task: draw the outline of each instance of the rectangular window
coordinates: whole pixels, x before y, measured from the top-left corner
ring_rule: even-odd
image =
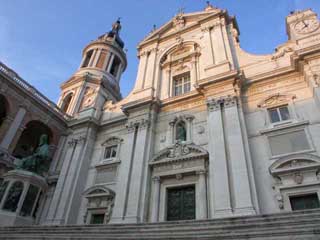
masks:
[[[90,224],[103,224],[104,222],[104,220],[105,214],[101,213],[103,214],[93,214],[91,215]]]
[[[268,109],[268,111],[270,119],[271,122],[274,123],[282,121],[285,121],[290,119],[290,115],[289,112],[288,107],[286,104],[285,106],[275,107],[277,108],[272,108]]]
[[[272,136],[268,137],[271,149],[272,154],[273,156],[278,155],[295,152],[297,152],[310,149],[310,146],[305,132],[303,129],[297,131],[286,133],[280,135]]]
[[[298,196],[293,196],[289,197],[292,210],[294,211],[299,210],[312,209],[319,208],[320,206],[319,200],[317,194],[315,193],[306,195]]]
[[[115,146],[110,146],[105,148],[104,160],[105,159],[115,158],[117,153],[117,145],[113,145]]]
[[[174,96],[178,96],[184,94],[188,92],[190,92],[191,83],[190,82],[190,72],[186,72],[188,73],[181,74],[173,77],[173,86]]]

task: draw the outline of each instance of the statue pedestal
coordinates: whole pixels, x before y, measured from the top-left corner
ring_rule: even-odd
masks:
[[[27,225],[31,225],[35,223],[37,215],[37,211],[39,207],[39,202],[43,193],[47,190],[48,186],[45,178],[34,173],[28,171],[22,170],[12,170],[3,176],[4,178],[2,185],[0,187],[0,226],[8,226]]]

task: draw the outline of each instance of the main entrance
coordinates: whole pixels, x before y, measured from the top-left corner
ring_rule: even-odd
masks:
[[[167,189],[167,220],[169,221],[178,220],[182,220],[195,219],[195,186],[186,186],[188,187],[175,188],[171,188]]]

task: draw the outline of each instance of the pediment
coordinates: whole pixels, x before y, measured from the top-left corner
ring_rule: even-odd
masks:
[[[101,196],[115,196],[115,192],[110,189],[104,186],[92,186],[82,193],[87,197],[87,198]]]
[[[153,164],[170,161],[189,159],[202,158],[207,158],[208,154],[208,152],[204,149],[203,148],[192,143],[191,144],[187,144],[179,142],[178,142],[171,146],[166,148],[161,151],[154,156],[151,162],[151,164]]]
[[[105,146],[117,145],[119,144],[124,140],[115,136],[111,136],[113,137],[110,137],[100,145]]]
[[[281,158],[276,161],[271,165],[269,169],[271,174],[275,176],[282,174],[285,174],[290,172],[301,171],[307,170],[314,169],[318,171],[320,170],[320,157],[310,154],[294,154],[289,156]]]
[[[189,28],[187,27],[193,26],[210,17],[215,15],[222,11],[219,9],[211,9],[213,10],[193,13],[187,14],[178,14],[171,19],[171,20],[152,32],[144,39],[141,41],[140,45],[153,40],[156,39],[163,38],[172,34],[176,33],[180,31]]]

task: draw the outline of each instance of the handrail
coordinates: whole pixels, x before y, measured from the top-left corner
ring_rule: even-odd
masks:
[[[62,117],[67,120],[71,119],[71,116],[63,112],[55,103],[50,100],[35,88],[26,81],[20,77],[17,73],[5,65],[4,63],[0,62],[0,73],[3,73],[17,84],[26,91],[33,95],[33,96],[43,104],[51,109],[61,117]]]

